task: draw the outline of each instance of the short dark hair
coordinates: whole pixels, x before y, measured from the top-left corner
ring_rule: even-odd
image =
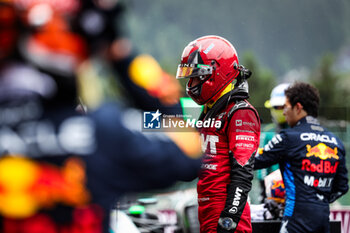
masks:
[[[295,82],[289,87],[285,90],[285,94],[289,101],[293,107],[299,102],[303,107],[303,108],[307,113],[307,114],[311,116],[316,117],[318,116],[318,111],[319,107],[320,97],[318,89],[307,83],[301,82]]]

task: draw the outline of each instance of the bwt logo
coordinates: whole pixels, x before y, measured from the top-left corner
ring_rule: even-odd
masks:
[[[144,112],[143,117],[143,128],[146,129],[160,129],[161,127],[161,118],[162,113],[159,112],[159,108],[156,112]]]

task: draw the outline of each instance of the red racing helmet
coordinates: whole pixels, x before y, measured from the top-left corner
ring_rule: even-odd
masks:
[[[239,63],[237,53],[233,45],[225,39],[218,36],[213,35],[201,37],[189,43],[184,50],[181,59],[181,64],[179,64],[176,77],[177,79],[190,78],[186,86],[186,93],[197,103],[202,105],[212,100],[215,101],[219,96],[223,89],[231,83],[240,74]],[[195,84],[193,84],[195,78],[199,78]]]

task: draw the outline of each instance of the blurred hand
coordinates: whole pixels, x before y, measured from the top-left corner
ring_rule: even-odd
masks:
[[[161,84],[157,91],[158,91],[157,96],[163,105],[173,105],[179,102],[179,98],[181,97],[181,87],[179,83],[175,78],[175,77],[163,71],[162,80]]]
[[[181,87],[179,83],[175,78],[175,77],[169,74],[162,69],[157,61],[153,57],[149,55],[144,54],[136,57],[131,63],[129,67],[129,74],[132,81],[139,86],[145,89],[150,95],[159,99],[162,104],[167,105],[172,105],[177,104],[181,95]]]
[[[176,127],[178,128],[172,128],[171,131],[165,132],[166,135],[184,152],[187,156],[195,159],[198,158],[202,157],[201,142],[200,134],[198,133],[196,129],[188,128],[182,128]],[[173,121],[183,121],[183,119],[173,119]]]

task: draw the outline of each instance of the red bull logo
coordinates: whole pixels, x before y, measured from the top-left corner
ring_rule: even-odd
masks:
[[[61,168],[51,164],[40,163],[21,157],[5,157],[0,160],[0,201],[1,199],[0,211],[1,215],[12,218],[28,218],[33,216],[38,213],[41,209],[50,209],[59,203],[74,207],[81,206],[89,203],[90,195],[85,186],[85,169],[83,161],[77,158],[69,158]]]
[[[337,147],[336,147],[333,149],[329,147],[323,143],[320,143],[313,147],[309,146],[311,145],[306,145],[307,151],[306,157],[309,157],[314,156],[319,158],[323,160],[329,159],[333,158],[338,160],[339,158],[339,156],[337,154]]]
[[[331,174],[336,173],[339,162],[337,161],[333,166],[332,163],[329,161],[325,161],[321,160],[320,163],[317,164],[313,163],[308,159],[303,159],[302,161],[302,165],[301,169],[304,170],[311,172]]]
[[[271,197],[275,199],[283,200],[285,197],[285,187],[283,181],[284,180],[274,180],[272,181],[271,192]]]

